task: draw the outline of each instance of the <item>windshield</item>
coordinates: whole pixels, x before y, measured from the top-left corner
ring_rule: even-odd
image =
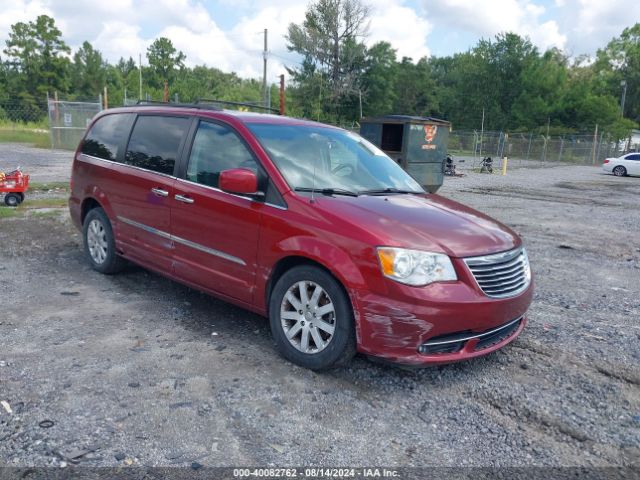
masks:
[[[289,184],[292,189],[304,190],[308,189],[359,192],[392,190],[424,193],[422,187],[398,165],[383,152],[365,139],[352,132],[317,126],[254,124],[248,124],[250,129],[258,139]]]

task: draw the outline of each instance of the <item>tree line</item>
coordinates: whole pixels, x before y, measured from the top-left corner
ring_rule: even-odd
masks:
[[[364,116],[382,115],[391,113],[432,116],[450,120],[456,129],[479,129],[483,121],[485,130],[528,131],[559,133],[592,131],[595,125],[622,139],[640,122],[640,22],[627,28],[591,57],[572,58],[556,48],[541,52],[529,39],[512,32],[502,33],[491,39],[481,39],[468,51],[444,57],[399,58],[391,43],[381,42],[366,46],[370,7],[360,0],[317,0],[308,7],[303,23],[290,25],[286,37],[288,49],[300,58],[300,62],[288,62],[287,110],[290,115],[339,124],[352,124]],[[260,79],[245,79],[206,65],[187,67],[185,54],[177,50],[168,38],[157,38],[146,51],[146,65],[142,66],[133,58],[122,58],[114,64],[108,62],[99,51],[86,41],[72,54],[53,18],[42,14],[33,21],[13,24],[0,61],[0,116],[20,120],[20,115],[46,115],[45,96],[56,92],[66,99],[96,99],[106,85],[111,106],[122,105],[126,96],[137,100],[142,76],[143,98],[162,100],[166,80],[170,98],[185,102],[203,98],[260,103],[264,97]],[[626,84],[626,97],[623,113],[619,100]],[[271,90],[272,104],[277,105],[277,92],[274,86]]]

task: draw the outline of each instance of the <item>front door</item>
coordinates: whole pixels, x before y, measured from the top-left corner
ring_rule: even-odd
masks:
[[[197,127],[190,152],[184,178],[176,180],[173,206],[171,231],[174,244],[174,271],[177,276],[202,287],[248,303],[252,303],[255,284],[258,238],[261,220],[261,204],[248,198],[223,192],[218,187],[219,173],[224,170],[241,167],[257,170],[259,166],[254,156],[236,132],[226,125],[202,120]]]

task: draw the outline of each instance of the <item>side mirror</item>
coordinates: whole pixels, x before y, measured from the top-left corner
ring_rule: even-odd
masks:
[[[235,194],[255,196],[263,196],[264,192],[258,192],[257,183],[257,175],[251,170],[244,168],[235,168],[220,172],[219,181],[219,188],[224,191]]]

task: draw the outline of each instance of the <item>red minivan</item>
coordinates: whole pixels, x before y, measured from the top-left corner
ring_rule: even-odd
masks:
[[[142,105],[104,111],[93,120],[74,157],[69,204],[71,217],[82,233],[88,261],[95,270],[109,275],[122,269],[125,259],[269,318],[273,338],[282,355],[298,365],[317,370],[344,364],[357,352],[403,364],[417,366],[454,362],[491,353],[515,339],[524,327],[533,292],[530,265],[521,240],[512,230],[485,215],[453,201],[425,192],[420,185],[380,150],[357,134],[324,124],[273,115],[228,111],[202,105]]]

